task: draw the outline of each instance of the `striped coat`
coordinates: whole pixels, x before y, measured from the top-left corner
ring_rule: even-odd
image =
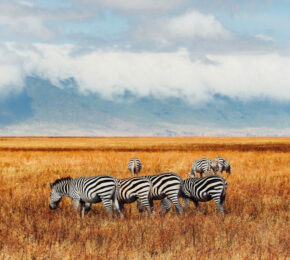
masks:
[[[154,175],[142,176],[144,178],[149,179],[152,184],[151,200],[161,200],[162,211],[167,212],[171,207],[171,203],[173,203],[177,212],[181,215],[182,215],[182,206],[179,200],[181,193],[182,180],[180,176],[175,173],[171,172],[167,172],[169,173],[163,173]],[[140,211],[140,206],[139,209]]]
[[[225,170],[228,175],[231,174],[231,167],[229,161],[227,159],[220,157],[216,157],[215,159],[218,163],[218,172],[221,173]]]
[[[141,161],[137,158],[131,158],[128,164],[128,168],[132,175],[133,176],[139,175],[137,174],[141,171],[142,167]]]
[[[184,181],[182,191],[182,195],[184,199],[186,210],[189,206],[189,200],[193,201],[196,207],[199,208],[199,202],[204,202],[214,200],[219,209],[222,214],[224,214],[224,203],[226,195],[227,183],[225,179],[217,175],[209,176],[202,178],[189,178]]]
[[[70,177],[58,179],[53,183],[50,183],[50,209],[56,209],[61,200],[63,196],[68,196],[73,200],[74,208],[76,212],[80,204],[81,208],[81,216],[83,217],[90,209],[92,203],[97,203],[102,202],[111,215],[112,211],[111,200],[115,204],[115,208],[119,211],[119,208],[116,191],[117,191],[117,182],[115,178],[111,176],[107,175],[101,175],[99,176],[85,177],[81,177],[74,179]]]
[[[133,178],[121,179],[117,179],[118,183],[118,187],[117,196],[120,209],[122,211],[124,207],[124,204],[128,203],[132,203],[138,199],[139,207],[143,207],[144,206],[149,214],[154,214],[153,207],[153,202],[154,201],[150,200],[150,197],[152,186],[151,182],[148,179],[140,177],[131,177]]]
[[[207,158],[201,158],[201,159],[194,161],[193,166],[192,164],[191,174],[190,172],[191,177],[196,177],[196,174],[199,173],[201,178],[204,172],[208,177],[209,175],[209,174],[212,170],[216,175],[216,173],[218,170],[218,162],[216,161],[212,161],[211,159]]]

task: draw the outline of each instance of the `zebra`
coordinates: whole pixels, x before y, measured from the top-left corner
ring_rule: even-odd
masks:
[[[201,178],[204,172],[208,177],[211,170],[212,170],[215,175],[219,168],[218,163],[218,162],[214,160],[214,161],[208,158],[202,158],[198,160],[196,160],[194,161],[191,171],[189,175],[192,177],[195,177],[197,172],[201,173],[200,174],[200,176]]]
[[[129,170],[132,174],[132,176],[137,176],[140,171],[141,171],[142,167],[141,161],[137,158],[131,158],[128,164],[128,168]]]
[[[171,172],[167,172],[169,173],[163,173],[154,175],[142,176],[143,178],[148,179],[152,183],[151,200],[161,200],[161,202],[162,212],[165,213],[170,210],[171,206],[171,202],[173,203],[177,212],[181,215],[182,215],[182,206],[179,200],[182,191],[181,190],[182,182],[183,182],[180,176],[175,173]],[[139,211],[142,211],[142,207],[141,207],[139,202],[137,200]]]
[[[117,181],[114,177],[107,175],[101,175],[99,176],[85,177],[81,177],[74,179],[70,177],[63,178],[57,179],[54,183],[50,183],[50,200],[49,207],[53,210],[57,208],[63,196],[68,196],[73,200],[74,208],[76,212],[80,204],[81,207],[81,217],[83,218],[89,211],[91,207],[91,203],[97,203],[102,202],[110,214],[113,214],[111,203],[112,199],[116,209],[119,210],[119,206],[117,198]]]
[[[183,181],[182,197],[184,197],[185,209],[189,209],[189,200],[193,201],[196,207],[199,208],[199,203],[197,202],[202,202],[209,201],[213,199],[222,215],[224,212],[224,203],[226,195],[227,183],[225,179],[217,175],[213,176],[209,176],[202,178],[193,178],[191,177]]]
[[[228,160],[224,158],[220,157],[216,157],[215,160],[216,161],[218,162],[218,168],[219,166],[218,172],[221,173],[225,170],[228,175],[232,174],[231,173],[231,167]]]
[[[150,200],[150,196],[152,185],[151,183],[148,179],[140,177],[133,177],[131,178],[121,179],[117,179],[118,184],[118,188],[117,197],[120,210],[121,216],[123,216],[121,212],[123,211],[124,205],[126,203],[131,203],[137,200],[138,200],[138,207],[142,208],[144,206],[146,209],[148,214],[155,214],[153,210],[153,202],[151,198]]]

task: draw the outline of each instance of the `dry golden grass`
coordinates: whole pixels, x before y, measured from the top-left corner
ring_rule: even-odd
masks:
[[[290,138],[0,138],[0,258],[5,259],[181,259],[285,259],[290,257],[289,198]],[[232,175],[227,179],[228,189],[225,206],[226,214],[224,218],[220,216],[213,201],[201,204],[202,212],[197,212],[192,205],[189,212],[180,218],[173,210],[164,217],[146,218],[145,214],[141,215],[137,212],[136,204],[126,205],[126,219],[111,219],[101,204],[94,205],[92,210],[83,221],[74,214],[71,199],[65,198],[56,211],[50,211],[48,206],[49,194],[49,182],[61,177],[70,176],[74,177],[107,174],[120,178],[131,176],[126,166],[128,161],[133,156],[139,157],[144,165],[142,175],[171,171],[178,173],[184,178],[191,167],[193,160],[203,157],[213,158],[223,156],[229,159],[232,165]],[[159,208],[159,202],[155,202],[155,207]]]

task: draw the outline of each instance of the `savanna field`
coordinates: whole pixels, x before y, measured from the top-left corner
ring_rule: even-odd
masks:
[[[289,179],[290,173],[290,138],[171,138],[0,138],[0,259],[290,259],[289,195],[290,191]],[[224,217],[220,215],[214,202],[200,203],[201,211],[196,211],[192,202],[189,210],[181,217],[176,214],[173,209],[165,216],[146,217],[145,213],[139,214],[135,203],[125,205],[125,219],[111,218],[101,203],[93,205],[92,209],[83,220],[74,212],[71,199],[64,198],[56,211],[49,210],[49,183],[58,178],[70,176],[74,177],[107,174],[120,178],[131,177],[126,165],[131,157],[139,157],[143,165],[140,176],[171,171],[178,173],[182,178],[186,178],[194,160],[204,157],[213,159],[218,156],[226,157],[232,165],[232,173],[229,177],[224,173],[228,186],[225,208],[226,213]],[[154,201],[155,212],[158,212],[160,202]]]

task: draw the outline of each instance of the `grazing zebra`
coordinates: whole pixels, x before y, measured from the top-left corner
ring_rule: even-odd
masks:
[[[141,171],[142,167],[141,161],[137,158],[131,158],[128,164],[128,168],[129,170],[132,174],[132,176],[134,176],[139,175],[137,174]]]
[[[177,212],[181,215],[182,215],[182,206],[179,200],[182,191],[181,190],[182,182],[183,182],[180,176],[175,173],[169,172],[170,173],[155,174],[157,175],[141,176],[144,178],[148,179],[152,183],[151,200],[161,200],[162,211],[167,212],[171,207],[171,202],[173,203]],[[139,211],[142,211],[142,207],[140,207],[139,203],[137,200],[138,204]]]
[[[228,175],[231,174],[231,167],[228,160],[224,158],[220,157],[216,157],[215,159],[218,163],[219,168],[218,171],[220,173],[221,173],[225,170]]]
[[[208,177],[211,170],[216,174],[216,173],[218,170],[219,166],[217,161],[213,161],[208,158],[202,158],[198,160],[195,160],[192,166],[191,173],[190,172],[191,177],[196,177],[196,174],[197,172],[200,173],[200,176],[201,178],[204,172]]]
[[[138,200],[138,207],[142,208],[144,206],[149,214],[154,214],[153,207],[153,202],[150,198],[150,196],[152,185],[150,181],[148,179],[140,177],[131,177],[133,178],[121,179],[117,179],[118,185],[118,191],[117,196],[120,209],[120,211],[122,211],[125,203],[131,203],[137,200]]]
[[[69,177],[58,179],[53,183],[50,183],[51,192],[50,193],[50,209],[56,209],[61,200],[63,196],[68,196],[73,200],[74,208],[75,212],[81,204],[81,217],[83,217],[87,214],[91,207],[91,203],[97,203],[102,202],[111,215],[112,213],[111,199],[112,199],[116,209],[119,210],[119,208],[116,189],[117,189],[117,181],[114,177],[106,175],[99,175],[101,176],[85,177],[81,177],[74,179]]]
[[[203,178],[189,178],[184,180],[183,187],[183,192],[182,197],[183,195],[186,210],[189,206],[189,200],[193,201],[197,209],[199,206],[198,202],[202,202],[209,201],[213,199],[222,214],[224,214],[224,204],[226,193],[227,187],[227,183],[225,179],[217,175],[212,176],[208,176]]]

